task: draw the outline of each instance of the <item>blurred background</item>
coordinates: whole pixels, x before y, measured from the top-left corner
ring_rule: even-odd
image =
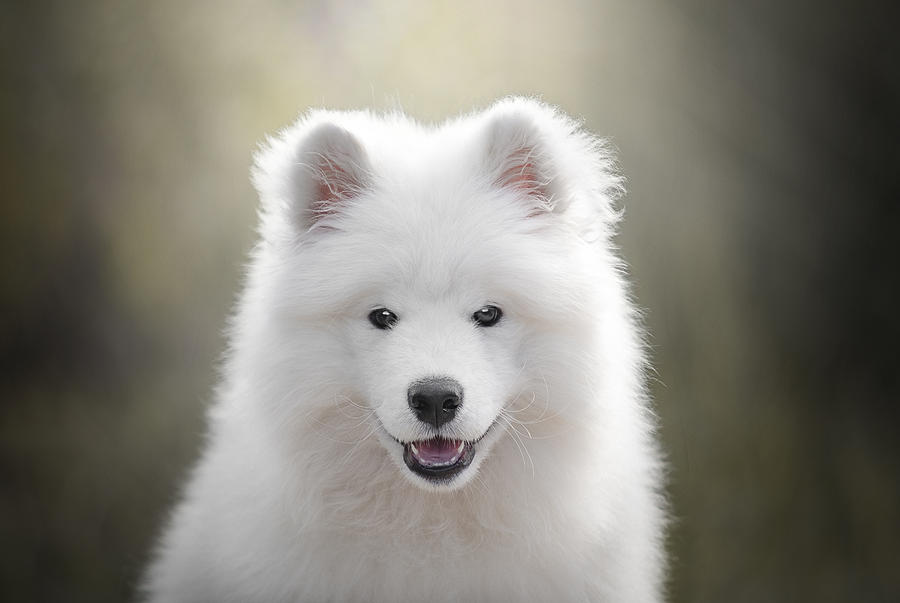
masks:
[[[255,144],[311,106],[401,108],[427,122],[480,106],[509,93],[536,95],[585,120],[588,129],[612,137],[630,186],[620,240],[649,329],[657,373],[651,382],[670,462],[672,602],[896,601],[900,599],[900,501],[898,243],[900,191],[900,42],[888,3],[667,1],[448,2],[380,1],[139,2],[42,0],[0,3],[0,275],[0,598],[4,601],[121,601],[129,599],[160,523],[199,448],[226,316],[239,288],[242,262],[254,238],[255,202],[247,174]]]

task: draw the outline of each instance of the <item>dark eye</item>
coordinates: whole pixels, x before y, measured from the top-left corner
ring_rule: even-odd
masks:
[[[398,318],[396,314],[385,308],[379,308],[372,311],[368,316],[370,322],[376,327],[380,329],[389,329],[397,322]]]
[[[488,305],[481,308],[473,314],[473,319],[479,326],[488,327],[495,325],[499,321],[502,316],[502,312],[498,306]]]

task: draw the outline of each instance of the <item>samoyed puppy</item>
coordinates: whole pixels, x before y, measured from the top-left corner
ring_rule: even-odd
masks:
[[[643,383],[643,348],[612,238],[618,214],[613,204],[622,187],[604,144],[552,107],[529,99],[509,98],[480,112],[428,127],[397,113],[313,111],[269,141],[257,156],[252,178],[261,198],[259,242],[252,253],[245,287],[231,323],[222,381],[210,412],[208,442],[158,547],[143,588],[151,602],[650,602],[662,599],[664,506],[660,493],[661,467]]]

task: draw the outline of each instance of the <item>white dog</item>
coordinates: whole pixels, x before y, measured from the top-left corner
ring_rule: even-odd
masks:
[[[664,506],[659,490],[661,470],[642,384],[643,354],[621,267],[611,243],[617,215],[612,203],[621,186],[601,142],[549,106],[515,97],[436,127],[424,127],[399,114],[378,116],[365,112],[311,112],[259,152],[253,178],[262,202],[259,243],[252,254],[246,286],[230,328],[230,349],[210,421],[208,444],[165,533],[144,585],[152,602],[314,602],[423,601],[648,602],[662,599]]]

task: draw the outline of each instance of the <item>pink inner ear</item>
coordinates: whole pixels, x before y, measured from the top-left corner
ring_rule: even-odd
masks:
[[[524,193],[529,196],[544,198],[544,189],[545,182],[542,181],[541,175],[533,158],[534,148],[521,148],[510,155],[507,166],[498,178],[498,183],[505,188],[511,188]]]
[[[311,204],[311,209],[316,217],[331,214],[335,212],[339,203],[351,197],[359,191],[359,185],[352,174],[342,168],[326,156],[321,156],[314,175],[314,199]]]

